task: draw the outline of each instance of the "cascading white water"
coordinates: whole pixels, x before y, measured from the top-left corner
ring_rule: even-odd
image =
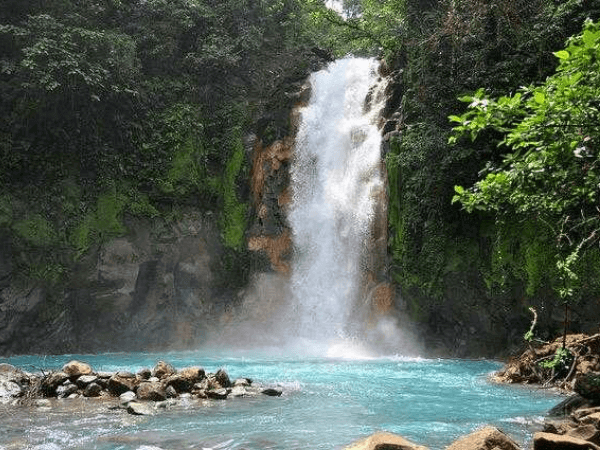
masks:
[[[296,140],[294,161],[292,165],[293,200],[289,220],[293,231],[294,255],[291,282],[292,299],[296,320],[294,333],[299,337],[325,344],[337,339],[350,339],[354,337],[353,321],[363,302],[358,299],[362,274],[361,259],[367,247],[374,214],[376,194],[382,190],[381,163],[381,135],[376,124],[383,102],[365,108],[365,101],[377,78],[377,61],[370,59],[346,58],[332,63],[327,69],[314,73],[311,77],[312,91],[310,103],[301,111],[301,121]],[[377,99],[377,94],[368,96]]]

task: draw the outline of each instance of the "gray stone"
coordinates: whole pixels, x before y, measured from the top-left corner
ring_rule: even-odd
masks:
[[[6,401],[11,398],[20,396],[23,392],[22,388],[16,382],[4,379],[0,379],[0,401]]]
[[[58,398],[66,398],[70,396],[72,394],[77,392],[78,391],[78,387],[74,383],[68,382],[56,388],[56,394]]]
[[[98,377],[94,375],[83,375],[79,377],[78,377],[75,383],[78,387],[82,389],[84,388],[91,383],[98,381]]]
[[[127,391],[123,393],[122,393],[119,397],[120,404],[123,405],[128,403],[136,399],[136,395],[137,394],[132,391]]]
[[[41,390],[44,395],[49,397],[55,395],[57,390],[58,386],[62,385],[70,378],[67,374],[63,372],[53,372],[43,378],[41,382]]]

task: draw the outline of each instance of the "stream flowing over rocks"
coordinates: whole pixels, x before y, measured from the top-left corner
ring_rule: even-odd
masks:
[[[160,360],[152,369],[143,369],[135,373],[121,371],[112,373],[108,372],[96,371],[87,363],[74,360],[65,364],[61,370],[37,374],[29,373],[8,364],[0,364],[0,403],[16,406],[26,404],[43,407],[50,407],[54,404],[49,399],[96,398],[102,400],[118,400],[109,407],[123,409],[134,415],[148,415],[175,403],[181,399],[203,400],[207,399],[224,400],[228,398],[266,396],[281,396],[283,392],[279,387],[263,386],[248,378],[238,378],[232,381],[227,372],[221,369],[214,373],[206,373],[202,367],[196,366],[178,370],[168,363]]]

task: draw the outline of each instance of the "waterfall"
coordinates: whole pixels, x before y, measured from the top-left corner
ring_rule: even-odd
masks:
[[[310,103],[301,110],[301,120],[296,139],[292,172],[293,201],[288,218],[293,232],[294,256],[291,279],[291,301],[296,319],[292,328],[297,337],[327,345],[340,340],[352,340],[360,330],[356,327],[365,302],[361,297],[361,282],[364,272],[364,260],[370,246],[369,242],[375,211],[375,199],[384,187],[381,172],[381,135],[376,123],[383,103],[383,83],[377,84],[377,62],[372,59],[345,58],[330,64],[327,69],[314,73],[311,77],[312,93]]]

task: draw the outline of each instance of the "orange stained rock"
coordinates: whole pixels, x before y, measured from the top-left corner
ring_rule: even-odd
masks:
[[[252,251],[264,251],[267,255],[271,263],[272,268],[277,272],[285,274],[290,274],[290,266],[288,261],[286,261],[286,257],[291,253],[292,244],[291,233],[287,228],[283,233],[277,236],[255,236],[250,238],[248,242],[248,248]]]

